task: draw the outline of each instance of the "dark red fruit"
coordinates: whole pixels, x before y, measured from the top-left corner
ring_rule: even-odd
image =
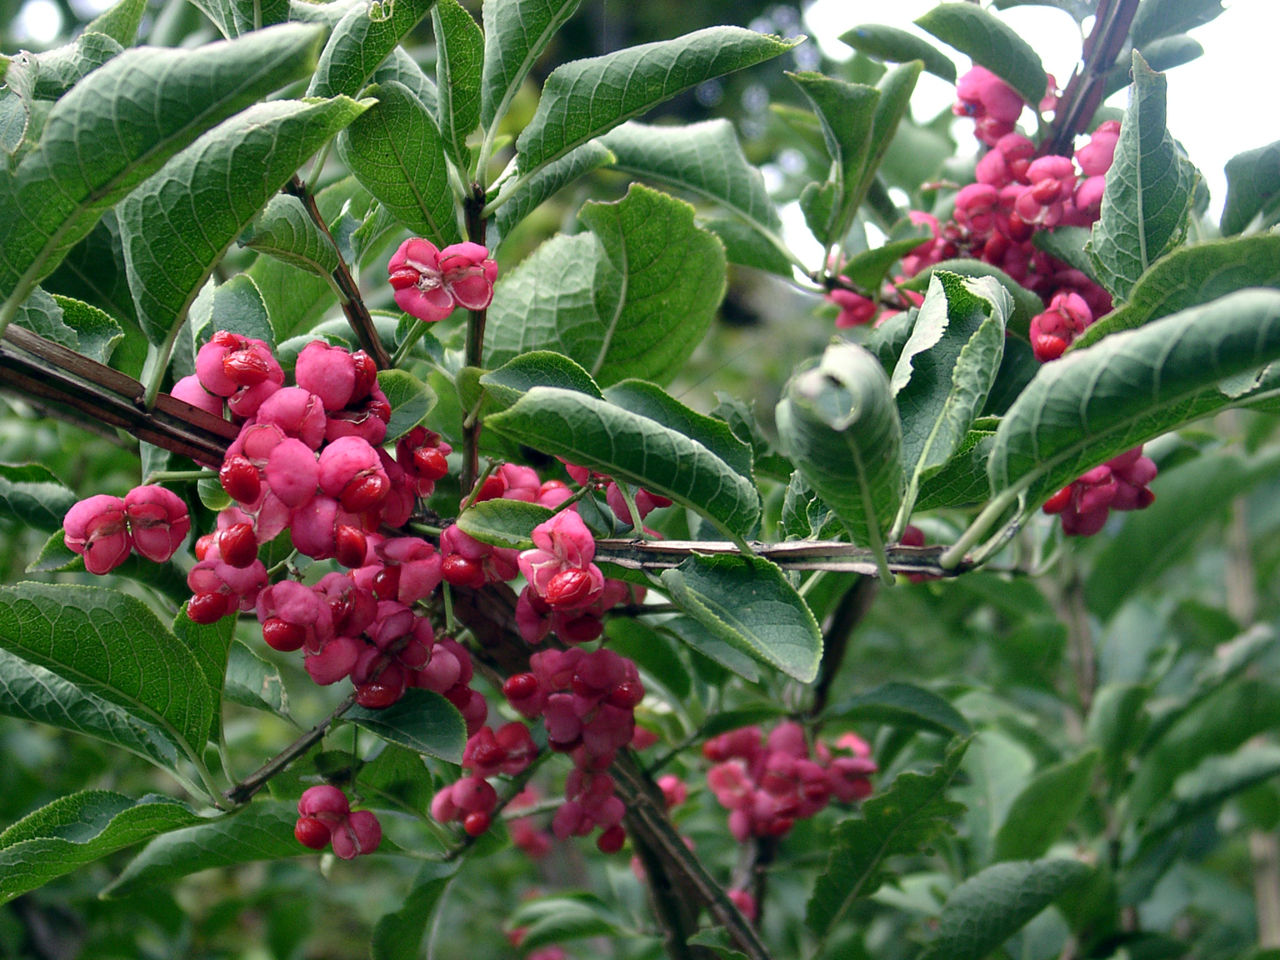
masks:
[[[463,822],[463,829],[469,836],[477,837],[484,833],[489,827],[491,823],[491,819],[490,814],[482,811],[474,811],[466,816]]]
[[[367,553],[367,541],[363,532],[357,528],[346,524],[340,524],[336,530],[336,540],[335,557],[342,566],[353,569],[364,565],[365,558]]]
[[[382,709],[390,706],[398,701],[403,695],[405,688],[404,684],[389,684],[376,681],[358,686],[355,691],[355,700],[358,705],[370,709]]]
[[[340,499],[341,507],[351,513],[362,513],[378,506],[386,497],[390,490],[390,480],[383,474],[374,473],[353,478],[344,488]]]
[[[587,604],[594,589],[594,583],[585,569],[565,569],[554,575],[548,583],[544,599],[549,605],[570,608]]]
[[[242,387],[254,386],[267,379],[271,371],[270,365],[265,359],[250,349],[229,352],[223,359],[223,370],[228,379]]]
[[[479,589],[485,585],[485,574],[480,564],[467,559],[459,554],[452,554],[444,558],[442,565],[442,578],[451,585]]]
[[[232,455],[225,460],[219,472],[219,478],[223,488],[229,496],[242,503],[254,503],[261,493],[261,478],[257,467],[247,458],[241,455]]]
[[[394,565],[382,568],[374,577],[372,583],[372,588],[375,595],[379,600],[395,600],[398,596],[400,573],[399,567]]]
[[[481,502],[502,497],[506,490],[506,482],[501,476],[491,475],[486,479],[474,496],[474,502]]]
[[[291,652],[300,649],[306,641],[306,631],[302,626],[285,621],[277,617],[272,617],[262,624],[264,642],[276,650],[283,652]]]
[[[448,464],[445,456],[437,447],[422,447],[415,451],[413,456],[414,468],[420,477],[430,480],[437,480],[445,476],[448,471]]]
[[[303,845],[311,849],[319,850],[325,848],[330,840],[330,828],[323,822],[317,818],[304,816],[299,818],[296,823],[294,833],[296,839]]]
[[[252,525],[247,522],[240,522],[223,529],[217,535],[217,545],[223,561],[234,567],[242,569],[251,566],[258,556],[258,546]]]
[[[202,624],[211,624],[219,620],[230,610],[230,597],[219,593],[198,594],[188,602],[187,615],[194,622]]]
[[[624,709],[632,709],[643,700],[644,694],[643,686],[637,682],[626,681],[616,686],[610,693],[607,699],[611,705]]]
[[[597,840],[597,848],[603,853],[610,854],[618,852],[625,843],[626,836],[625,831],[621,825],[615,824],[601,833]]]
[[[355,380],[349,404],[364,400],[370,393],[376,382],[377,367],[371,357],[361,349],[352,354],[355,370]]]
[[[539,684],[535,675],[531,673],[524,673],[511,676],[503,683],[502,690],[505,697],[511,701],[528,699],[538,692]]]

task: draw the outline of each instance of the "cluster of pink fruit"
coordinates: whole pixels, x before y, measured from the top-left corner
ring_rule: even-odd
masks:
[[[928,213],[912,211],[912,221],[928,226],[934,236],[902,258],[902,281],[933,265],[958,257],[976,258],[996,266],[1047,301],[1048,307],[1030,320],[1029,337],[1035,357],[1042,363],[1058,359],[1094,320],[1112,310],[1111,295],[1084,274],[1036,247],[1032,240],[1038,232],[1061,226],[1089,227],[1099,218],[1107,173],[1112,164],[1121,126],[1116,121],[1103,121],[1072,157],[1038,154],[1038,146],[1015,129],[1025,105],[1021,96],[996,75],[977,65],[958,81],[955,114],[974,119],[976,137],[990,148],[977,162],[974,183],[964,186],[955,194],[953,219],[944,224]],[[1155,499],[1147,485],[1156,473],[1155,464],[1137,447],[1065,487],[1045,505],[1046,512],[1060,514],[1065,534],[1090,535],[1103,528],[1110,510],[1142,509]],[[836,290],[829,296],[841,307],[836,326],[846,327],[870,322],[878,310],[875,301],[851,290]],[[1056,99],[1049,94],[1039,105],[1041,113],[1054,108]],[[918,304],[919,293],[902,292]]]
[[[704,756],[714,763],[707,775],[708,785],[722,806],[729,810],[729,830],[740,843],[751,837],[780,837],[790,831],[796,820],[812,817],[834,799],[845,804],[868,797],[873,790],[869,777],[878,770],[868,744],[853,733],[844,734],[835,743],[835,751],[822,741],[814,741],[812,754],[803,728],[793,721],[782,722],[765,737],[759,726],[741,728],[710,739],[703,746]]]
[[[135,487],[123,498],[103,494],[92,496],[73,505],[64,517],[64,542],[69,549],[82,556],[87,570],[98,575],[105,574],[125,561],[133,550],[152,561],[163,562],[171,558],[190,530],[190,521],[186,504],[169,490],[153,484]]]

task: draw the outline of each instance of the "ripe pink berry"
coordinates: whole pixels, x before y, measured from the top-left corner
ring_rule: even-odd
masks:
[[[305,628],[297,624],[287,622],[277,617],[273,617],[267,620],[262,626],[264,642],[274,649],[283,652],[291,652],[300,649],[306,641],[306,632]]]
[[[109,495],[96,495],[73,505],[64,518],[64,540],[68,548],[84,557],[86,569],[95,574],[103,575],[127,559],[133,545],[125,518],[125,501]]]

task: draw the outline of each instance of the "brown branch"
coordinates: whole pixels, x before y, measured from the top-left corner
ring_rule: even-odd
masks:
[[[317,205],[314,197],[301,178],[295,175],[285,187],[285,191],[301,200],[312,220],[328,240],[337,254],[338,266],[333,272],[332,277],[342,294],[342,308],[363,349],[372,359],[379,370],[391,369],[391,358],[381,343],[371,316],[363,301],[358,284],[352,274]]]
[[[1127,42],[1130,27],[1140,0],[1101,0],[1093,29],[1083,45],[1082,59],[1058,103],[1048,137],[1040,149],[1042,154],[1071,155],[1076,135],[1083,133],[1104,99],[1108,74],[1115,65]]]
[[[68,419],[76,423],[95,423],[122,428],[139,439],[207,464],[220,464],[228,445],[238,432],[235,425],[165,394],[160,394],[154,409],[147,411],[143,403],[144,387],[139,381],[24,329],[11,325],[0,342],[0,385],[23,397],[34,397],[58,405],[60,412],[75,411]]]
[[[472,416],[464,423],[463,450],[463,460],[460,483],[464,496],[470,493],[476,482],[479,471],[479,459],[478,454],[481,423],[477,416]],[[484,245],[487,226],[483,214],[485,200],[484,189],[477,183],[472,183],[470,195],[464,204],[467,237],[469,241]],[[465,347],[465,364],[472,367],[481,367],[483,359],[483,346],[488,309],[469,310]]]
[[[811,717],[819,716],[827,704],[831,687],[842,663],[848,644],[853,632],[869,610],[877,592],[878,581],[868,576],[859,576],[841,597],[824,631],[824,643],[820,674],[815,684],[812,700],[808,712]]]
[[[355,704],[355,696],[353,692],[333,710],[330,715],[300,737],[256,771],[226,791],[222,795],[235,807],[247,802],[273,777],[281,772],[323,738],[329,727]]]
[[[849,572],[875,577],[878,571],[873,551],[840,541],[786,541],[777,543],[750,542],[752,551],[786,569]],[[737,554],[741,552],[737,545],[728,541],[705,541],[671,540],[663,541],[602,539],[597,541],[595,558],[627,569],[660,570],[678,566],[692,555]],[[940,566],[939,559],[946,548],[942,546],[915,547],[893,546],[887,550],[890,569],[896,573],[920,574],[935,577],[955,577],[972,569],[973,565],[965,562],[950,570]]]

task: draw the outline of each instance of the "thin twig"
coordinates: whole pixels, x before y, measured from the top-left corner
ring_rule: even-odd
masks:
[[[353,692],[333,710],[331,714],[246,778],[224,792],[223,796],[232,804],[236,806],[246,803],[273,777],[285,769],[294,761],[303,755],[323,737],[331,725],[335,722],[355,704],[355,696]]]
[[[1066,87],[1055,111],[1049,135],[1040,149],[1042,154],[1071,155],[1076,136],[1084,131],[1100,105],[1105,95],[1107,77],[1126,44],[1129,30],[1140,0],[1101,0],[1093,29],[1083,45],[1082,61]]]
[[[314,196],[300,177],[295,175],[283,190],[302,201],[312,220],[328,240],[337,255],[338,265],[331,275],[342,295],[341,305],[351,327],[365,352],[370,356],[379,370],[390,369],[392,365],[390,357],[380,341],[371,316],[364,302],[357,283],[316,203]]]

